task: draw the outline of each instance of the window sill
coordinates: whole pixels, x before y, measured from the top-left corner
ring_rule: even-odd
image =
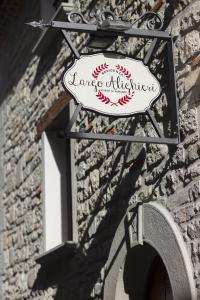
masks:
[[[60,245],[46,252],[39,256],[38,257],[36,260],[37,263],[41,265],[46,265],[51,263],[55,263],[55,261],[59,261],[67,257],[68,258],[74,256],[77,252],[77,243],[70,241],[63,243]]]

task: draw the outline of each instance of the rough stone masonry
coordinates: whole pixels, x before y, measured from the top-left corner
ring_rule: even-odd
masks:
[[[126,16],[131,22],[146,11],[157,8],[164,19],[164,27],[175,35],[175,62],[179,103],[181,142],[177,147],[164,145],[126,144],[115,142],[76,140],[74,150],[77,193],[77,222],[79,251],[73,260],[63,262],[62,277],[56,272],[53,279],[48,281],[48,276],[43,277],[38,288],[36,282],[40,267],[35,260],[43,251],[44,239],[43,223],[44,219],[42,189],[42,139],[36,140],[36,127],[39,120],[58,98],[63,91],[60,78],[66,64],[69,64],[72,57],[64,40],[58,39],[49,47],[41,57],[30,53],[41,33],[23,25],[26,21],[41,19],[39,1],[31,1],[22,1],[20,10],[8,28],[6,36],[0,46],[0,66],[1,70],[0,95],[1,100],[0,113],[0,233],[0,300],[43,299],[75,300],[102,299],[102,289],[105,276],[105,267],[112,239],[117,226],[124,215],[129,205],[142,201],[158,201],[168,209],[181,231],[193,264],[196,287],[200,296],[200,173],[200,140],[199,135],[200,65],[194,63],[200,52],[200,9],[199,0],[156,1],[151,0],[137,1],[106,0],[97,2],[96,7],[110,9],[120,16]],[[115,132],[155,135],[153,128],[144,116],[117,120],[82,112],[77,121],[77,130],[87,129],[92,132]],[[146,42],[143,38],[137,42],[133,39],[126,40],[119,38],[111,49],[140,58],[144,55]],[[165,92],[154,106],[155,116],[166,135],[170,133],[170,127],[161,122],[170,115],[166,102]],[[162,80],[166,79],[161,76],[164,63],[160,49],[152,65],[152,72],[156,71]],[[73,39],[79,50],[88,52],[84,45],[85,35],[72,34]],[[80,1],[74,4],[86,15],[95,1]],[[56,277],[61,277],[58,283]]]

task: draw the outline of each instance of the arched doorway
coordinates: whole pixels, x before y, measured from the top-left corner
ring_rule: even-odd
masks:
[[[159,255],[157,255],[153,263],[150,271],[149,278],[146,291],[147,291],[146,295],[146,299],[153,300],[173,300],[173,298],[171,286],[168,274],[165,266],[162,260]]]
[[[190,256],[180,231],[169,212],[160,204],[156,203],[143,204],[143,240],[144,244],[140,245],[138,241],[137,220],[137,211],[134,211],[131,225],[133,229],[131,237],[131,247],[127,240],[129,236],[127,233],[126,220],[126,216],[122,221],[119,226],[114,237],[110,251],[109,257],[107,263],[107,271],[104,286],[104,300],[190,300],[196,300],[197,298],[193,275],[193,271]]]
[[[161,258],[154,248],[147,244],[142,245],[144,246],[139,245],[130,250],[127,255],[125,262],[124,267],[120,269],[116,287],[115,300],[173,300],[172,291],[170,282],[168,274],[165,266]]]

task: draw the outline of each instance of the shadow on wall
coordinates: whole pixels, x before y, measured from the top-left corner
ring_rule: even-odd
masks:
[[[73,300],[82,300],[95,299],[91,296],[95,290],[96,299],[102,299],[102,284],[101,277],[104,278],[103,269],[107,260],[113,238],[119,224],[126,213],[130,198],[137,189],[135,184],[141,172],[143,166],[145,162],[146,154],[145,150],[141,146],[141,150],[138,156],[132,164],[128,172],[116,189],[110,202],[106,206],[106,215],[102,217],[102,219],[94,236],[91,237],[88,232],[91,224],[95,216],[102,207],[102,192],[97,200],[95,211],[93,211],[89,226],[83,231],[85,232],[82,238],[78,253],[72,258],[62,259],[54,263],[45,266],[41,266],[36,280],[33,287],[33,290],[45,290],[49,287],[57,286],[57,291],[54,297],[55,300],[64,300],[68,299]],[[121,156],[127,157],[130,150],[130,143],[127,147],[123,146],[117,156],[113,166],[111,177],[103,189],[105,193],[111,181],[111,180],[115,175]],[[165,26],[169,23],[173,14],[173,10],[171,6],[166,12],[168,17]],[[158,180],[157,186],[168,167],[171,157],[170,157],[168,162]],[[40,77],[38,75],[35,80],[36,85]],[[123,174],[124,168],[122,168],[121,175]],[[173,150],[170,155],[171,156],[173,155]],[[87,244],[87,249],[84,248]],[[42,68],[42,61],[41,63],[41,70]]]
[[[30,3],[24,0],[21,4],[21,8],[16,20],[14,19],[6,34],[5,42],[1,44],[0,51],[0,99],[5,99],[12,90],[20,81],[26,72],[27,68],[33,66],[29,63],[35,64],[35,59],[32,63],[32,59],[37,55],[41,56],[38,64],[34,81],[29,80],[28,84],[32,90],[41,84],[43,76],[51,69],[56,60],[61,48],[62,36],[59,31],[55,37],[53,47],[48,47],[44,45],[44,52],[33,54],[32,51],[41,34],[41,29],[34,29],[24,23],[26,23],[35,20],[41,19],[40,10],[40,1],[30,1]]]
[[[91,294],[95,291],[96,296],[99,292],[99,299],[102,299],[102,292],[101,273],[106,263],[115,233],[122,219],[127,211],[128,205],[130,198],[137,189],[135,184],[140,174],[146,159],[146,154],[145,150],[142,146],[139,154],[126,175],[116,189],[108,205],[106,214],[102,219],[100,224],[94,236],[89,236],[89,229],[94,218],[102,208],[102,197],[100,196],[97,200],[95,211],[91,216],[90,222],[85,230],[85,233],[78,248],[78,251],[75,256],[63,259],[62,257],[58,260],[47,265],[42,265],[38,273],[38,275],[33,287],[33,290],[45,290],[56,285],[57,291],[54,300],[64,300],[68,299],[73,300],[87,300],[91,298]],[[125,151],[123,146],[115,161],[115,166],[112,170],[114,174],[119,162],[121,155],[128,155],[130,148],[130,143]],[[162,177],[167,169],[168,163],[167,165],[160,177]],[[108,187],[112,179],[112,175],[106,186]],[[123,242],[129,243],[124,238]],[[85,245],[88,245],[88,249],[85,249]],[[112,268],[111,264],[108,268]],[[102,274],[102,278],[104,278],[104,274]]]
[[[40,10],[39,1],[35,0],[30,1],[20,1],[20,8],[18,13],[16,17],[13,16],[12,22],[10,22],[9,27],[5,28],[6,34],[4,40],[1,44],[0,49],[0,99],[3,100],[12,92],[12,90],[17,84],[23,76],[29,64],[33,57],[31,51],[38,38],[41,31],[29,29],[31,28],[24,24],[31,20],[40,18]]]
[[[141,144],[141,150],[128,172],[116,189],[107,207],[107,213],[103,218],[94,236],[89,236],[89,229],[94,218],[102,208],[102,197],[100,194],[95,208],[95,212],[91,214],[91,218],[83,236],[76,255],[73,257],[68,257],[64,259],[62,257],[58,260],[47,265],[42,265],[38,273],[38,275],[33,287],[33,290],[45,290],[55,285],[58,289],[54,300],[64,300],[68,299],[73,300],[89,300],[94,289],[97,295],[99,291],[99,297],[102,297],[102,286],[100,282],[100,275],[106,263],[114,236],[119,224],[126,213],[130,198],[137,189],[135,184],[140,174],[146,159],[146,153]],[[130,150],[130,143],[127,148],[124,145],[116,158],[112,172],[113,172],[113,177],[121,156],[123,155],[127,157]],[[112,175],[104,188],[102,192],[106,191],[112,179]],[[168,162],[165,169],[160,177],[162,177],[167,169]],[[88,250],[84,246],[88,244]],[[124,240],[123,242],[129,242]]]
[[[54,47],[46,47],[46,52],[44,47],[43,53],[40,55],[40,59],[35,77],[31,88],[32,90],[37,86],[41,84],[43,76],[45,76],[46,75],[48,71],[52,69],[53,65],[56,61],[58,55],[60,51],[62,42],[62,36],[60,32],[57,32],[57,34],[53,42]],[[55,77],[55,74],[52,74],[52,78]],[[49,83],[51,84],[51,79],[48,80],[50,81]],[[55,73],[57,73],[56,70]]]
[[[129,173],[124,178],[121,184],[116,189],[107,209],[107,213],[101,222],[85,255],[83,252],[83,247],[89,240],[88,230],[86,229],[79,248],[80,250],[72,260],[70,258],[65,261],[62,260],[47,266],[42,266],[39,272],[33,288],[35,290],[48,288],[49,286],[58,285],[58,290],[55,299],[59,300],[68,298],[69,300],[76,299],[90,299],[90,296],[95,284],[99,278],[101,270],[105,264],[108,256],[113,237],[120,222],[126,212],[128,206],[128,202],[134,190],[134,184],[137,180],[145,161],[145,151],[143,147],[137,158],[130,169]],[[97,200],[97,205],[94,211],[99,211],[102,204],[102,196]],[[122,154],[121,152],[125,150],[123,146],[122,149],[115,161],[116,167]],[[128,155],[129,147],[128,146],[125,156]],[[110,181],[106,184],[109,185]]]

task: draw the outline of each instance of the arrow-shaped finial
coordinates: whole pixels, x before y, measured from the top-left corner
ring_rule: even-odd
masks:
[[[47,27],[51,25],[49,24],[44,24],[43,21],[38,21],[40,22],[34,21],[30,22],[24,24],[34,27],[41,27],[39,28],[43,27]]]

